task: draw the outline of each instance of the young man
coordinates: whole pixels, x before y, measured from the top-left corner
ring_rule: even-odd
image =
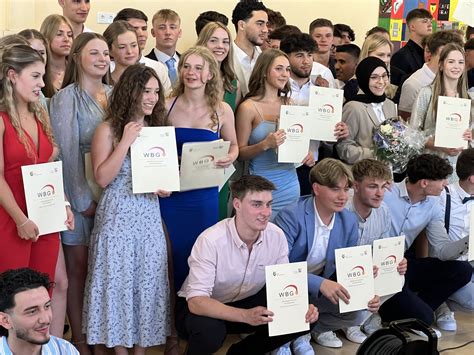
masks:
[[[315,69],[319,70],[317,74],[328,80],[333,79],[330,70],[319,63],[313,62],[312,56],[316,48],[316,44],[310,35],[301,33],[286,37],[280,42],[280,49],[288,55],[291,71],[290,77],[291,97],[295,105],[306,106],[309,104],[310,87],[316,84],[311,81],[311,73],[315,73]],[[297,171],[300,184],[301,195],[310,194],[312,190],[308,180],[309,171],[309,167],[303,164]],[[335,127],[335,135],[339,140],[347,137],[349,133],[346,123],[339,122]],[[316,162],[319,158],[319,153],[320,141],[312,141],[309,149],[315,153],[313,157]],[[324,148],[327,152],[332,150],[332,145],[325,144]]]
[[[263,3],[253,0],[244,0],[237,3],[232,14],[232,22],[235,26],[236,36],[233,46],[233,62],[236,75],[239,81],[242,94],[244,97],[248,92],[248,86],[251,73],[255,65],[257,59],[261,52],[260,47],[267,38],[268,30],[267,24],[268,20],[267,9]]]
[[[349,25],[343,24],[335,24],[334,26],[334,30],[338,30],[341,36],[341,45],[346,44],[350,44],[350,43],[355,41],[355,34],[353,30]]]
[[[332,22],[327,19],[319,18],[310,23],[309,29],[309,33],[316,43],[317,45],[317,49],[313,56],[314,61],[319,63],[330,69],[333,75],[336,76],[334,65],[335,63],[333,58],[331,58],[331,50],[333,43],[333,36],[334,28]]]
[[[275,43],[273,43],[273,47],[269,35],[278,28],[279,28],[286,25],[286,20],[279,11],[275,11],[268,8],[267,9],[268,20],[267,24],[268,32],[266,40],[263,43],[260,47],[262,51],[263,51],[270,48],[278,48],[279,47],[274,47]],[[277,39],[279,38],[275,38],[273,39]]]
[[[408,261],[408,269],[405,277],[406,281],[402,291],[393,296],[382,305],[379,312],[383,321],[389,321],[408,318],[417,318],[430,325],[434,322],[434,312],[441,305],[455,292],[471,280],[472,268],[467,262],[454,260],[467,252],[468,244],[468,236],[454,242],[449,239],[444,224],[444,215],[439,202],[439,196],[447,184],[447,178],[452,172],[452,168],[448,161],[435,155],[423,154],[410,159],[407,168],[407,180],[392,185],[391,191],[385,191],[384,200],[391,212],[391,236],[405,235],[405,243],[406,251],[410,248],[416,237],[425,229],[433,257],[417,259],[411,251],[407,251],[405,255]],[[441,322],[436,323],[441,329],[452,328],[455,323],[454,318],[446,319],[446,314],[441,314]]]
[[[469,221],[471,212],[474,207],[474,148],[469,148],[462,151],[458,158],[456,165],[456,172],[460,181],[449,185],[446,190],[441,194],[440,199],[445,218],[445,226],[451,241],[457,241],[470,234],[470,228]],[[474,273],[469,283],[450,296],[449,303],[452,308],[460,309],[470,312],[474,312]],[[467,255],[461,255],[457,260],[467,260]]]
[[[50,290],[51,284],[46,274],[42,274],[30,269],[25,269],[8,270],[0,275],[0,332],[4,335],[0,339],[0,354],[5,355],[21,354],[36,355],[42,354],[55,355],[75,355],[80,353],[70,343],[64,340],[50,335],[49,330],[52,318],[51,301],[48,292]]]
[[[275,219],[275,223],[283,230],[288,241],[290,262],[308,261],[308,285],[311,302],[315,304],[320,311],[320,317],[313,330],[313,336],[316,342],[324,346],[333,347],[341,347],[342,343],[336,336],[333,331],[338,329],[350,327],[360,324],[359,312],[340,313],[338,303],[341,298],[345,303],[349,303],[350,294],[344,287],[335,280],[335,249],[356,246],[358,241],[357,224],[355,215],[344,208],[349,196],[349,190],[353,183],[353,178],[351,172],[341,161],[329,158],[325,158],[312,168],[310,174],[310,181],[312,185],[312,195],[301,197],[297,202],[282,209]],[[377,295],[368,304],[368,310],[376,313],[380,305],[380,299]],[[309,346],[310,336],[304,336],[294,341],[301,348],[301,343],[305,343]]]
[[[464,45],[466,61],[466,68],[468,76],[468,86],[470,90],[469,89],[470,93],[473,89],[474,85],[474,38],[470,38],[472,39],[467,40],[465,44]]]
[[[409,32],[409,39],[405,46],[393,54],[390,64],[392,68],[397,68],[397,75],[391,74],[391,83],[398,86],[402,84],[402,80],[410,75],[423,66],[424,62],[424,53],[422,45],[422,39],[432,33],[432,15],[428,10],[420,8],[412,10],[407,14],[406,21],[407,28]]]
[[[177,42],[182,35],[182,31],[180,25],[181,21],[179,16],[175,11],[168,9],[162,9],[155,13],[152,20],[152,28],[151,33],[155,40],[155,47],[146,57],[165,64],[168,70],[168,75],[172,85],[175,85],[178,77],[177,71],[179,59],[179,54],[176,50]]]
[[[262,51],[272,48],[273,49],[280,49],[280,44],[283,39],[289,36],[298,35],[302,33],[299,28],[295,26],[291,25],[284,25],[277,28],[268,34],[268,38],[267,42],[265,46],[261,46]]]
[[[195,27],[197,36],[200,36],[199,35],[201,31],[204,27],[206,25],[210,22],[219,22],[226,26],[227,26],[229,20],[227,16],[221,13],[214,11],[207,11],[202,13],[196,18],[195,23]]]
[[[448,30],[436,32],[423,39],[425,55],[425,62],[422,67],[413,73],[409,78],[405,80],[401,89],[401,93],[398,107],[400,116],[406,119],[410,117],[413,105],[422,87],[431,85],[439,69],[439,55],[446,44],[453,43],[463,46],[463,40],[459,32]]]
[[[165,91],[165,97],[171,92],[171,82],[168,76],[168,71],[166,66],[162,63],[143,56],[143,52],[145,48],[148,36],[148,28],[147,24],[148,18],[141,10],[130,8],[126,8],[119,11],[114,19],[114,22],[121,20],[127,21],[132,26],[133,26],[137,34],[139,48],[142,54],[139,63],[152,68],[155,70]]]
[[[222,220],[202,233],[195,242],[189,260],[190,272],[178,294],[176,309],[176,325],[180,334],[188,340],[187,355],[216,353],[222,345],[228,333],[253,333],[246,338],[230,347],[227,354],[262,354],[270,351],[306,332],[272,337],[268,336],[268,322],[272,321],[273,314],[266,306],[265,275],[265,265],[288,263],[288,246],[284,235],[280,228],[269,222],[271,214],[272,192],[276,188],[273,184],[261,176],[247,175],[232,183],[231,187],[235,217]],[[310,304],[305,321],[312,323],[316,321],[319,311]]]
[[[357,79],[354,77],[356,68],[359,60],[360,48],[354,44],[344,44],[336,47],[335,61],[336,81],[336,87],[344,90],[344,97],[345,101],[350,101],[357,95],[358,89]]]
[[[67,18],[72,26],[73,32],[73,37],[76,38],[80,34],[84,32],[93,32],[92,30],[88,29],[85,25],[90,9],[90,0],[58,0],[59,5],[62,7],[63,16]]]

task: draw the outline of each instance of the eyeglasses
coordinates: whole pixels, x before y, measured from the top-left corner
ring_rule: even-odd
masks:
[[[385,73],[386,74],[380,75],[375,75],[377,74],[371,75],[369,78],[371,79],[369,80],[378,81],[381,79],[384,81],[387,81],[389,79],[389,75]]]

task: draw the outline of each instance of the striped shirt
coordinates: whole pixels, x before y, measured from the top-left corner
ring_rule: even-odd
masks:
[[[51,336],[49,342],[41,346],[41,355],[79,355],[79,353],[75,347],[70,343],[66,340]],[[8,345],[6,337],[1,337],[0,346],[0,355],[13,355],[13,354]]]

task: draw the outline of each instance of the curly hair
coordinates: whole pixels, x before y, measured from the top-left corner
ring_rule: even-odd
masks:
[[[211,112],[213,112],[211,119],[210,129],[214,129],[218,127],[218,118],[216,113],[221,104],[223,95],[223,84],[217,62],[210,50],[202,46],[196,46],[190,48],[181,55],[178,66],[179,80],[170,97],[177,97],[183,94],[186,89],[184,85],[182,77],[183,75],[183,67],[186,63],[188,58],[193,54],[202,58],[204,63],[207,63],[211,75],[211,79],[205,83],[205,99],[206,99]]]
[[[208,22],[202,29],[200,33],[197,41],[195,46],[202,46],[206,47],[208,42],[214,33],[218,28],[223,29],[227,33],[229,40],[229,50],[228,54],[221,64],[220,68],[221,74],[223,81],[224,90],[228,92],[233,92],[237,89],[231,82],[236,79],[236,75],[234,71],[233,62],[233,52],[232,39],[231,34],[228,28],[219,22]]]
[[[453,173],[453,169],[448,160],[433,154],[421,154],[410,159],[407,165],[407,171],[408,181],[413,184],[417,183],[418,181],[423,179],[432,180],[443,180]]]
[[[127,68],[122,75],[119,81],[113,89],[107,110],[105,120],[109,123],[116,141],[119,141],[122,137],[124,128],[126,124],[132,121],[136,113],[137,109],[141,104],[144,91],[148,82],[151,78],[155,78],[158,82],[159,86],[159,98],[150,116],[145,116],[145,120],[149,126],[161,126],[166,125],[166,113],[163,87],[154,69],[145,66],[141,64],[136,64]]]
[[[13,45],[4,49],[1,54],[0,63],[0,110],[8,113],[11,122],[19,138],[27,153],[28,157],[33,158],[35,157],[34,149],[29,142],[22,128],[20,118],[17,109],[13,86],[8,77],[8,71],[12,70],[17,73],[21,73],[28,66],[39,62],[44,64],[44,59],[39,53],[28,45]],[[28,110],[33,113],[41,125],[50,142],[55,144],[47,112],[39,102],[28,103]]]

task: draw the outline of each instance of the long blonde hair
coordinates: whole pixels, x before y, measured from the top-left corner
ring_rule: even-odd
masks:
[[[8,77],[8,71],[12,70],[19,74],[28,66],[39,62],[44,64],[43,57],[35,50],[29,46],[25,45],[13,45],[13,46],[5,48],[0,59],[0,110],[8,113],[11,122],[15,130],[29,157],[34,157],[34,151],[27,139],[22,128],[21,123],[16,104],[16,101],[12,84]],[[28,110],[33,113],[41,125],[50,142],[54,144],[54,141],[48,115],[45,110],[39,102],[28,103]]]
[[[376,33],[366,37],[361,50],[359,58],[359,62],[368,57],[370,53],[374,51],[383,46],[387,45],[389,46],[391,51],[393,51],[393,46],[392,42],[382,35]]]
[[[231,82],[236,79],[236,76],[233,65],[233,54],[232,37],[230,32],[228,28],[219,22],[210,22],[204,26],[200,33],[197,41],[195,46],[202,46],[206,47],[209,40],[217,29],[221,29],[225,30],[228,36],[229,40],[229,50],[228,55],[224,59],[221,64],[220,69],[223,81],[224,90],[228,92],[234,92],[237,88]]]
[[[210,50],[202,46],[196,46],[190,48],[181,55],[178,66],[179,80],[171,95],[173,98],[183,94],[185,90],[185,87],[183,83],[182,76],[183,67],[189,56],[196,55],[202,58],[208,65],[212,77],[209,79],[205,85],[205,98],[209,107],[212,112],[210,129],[214,129],[219,123],[216,113],[219,108],[220,107],[223,95],[223,85],[218,65],[216,60]]]

